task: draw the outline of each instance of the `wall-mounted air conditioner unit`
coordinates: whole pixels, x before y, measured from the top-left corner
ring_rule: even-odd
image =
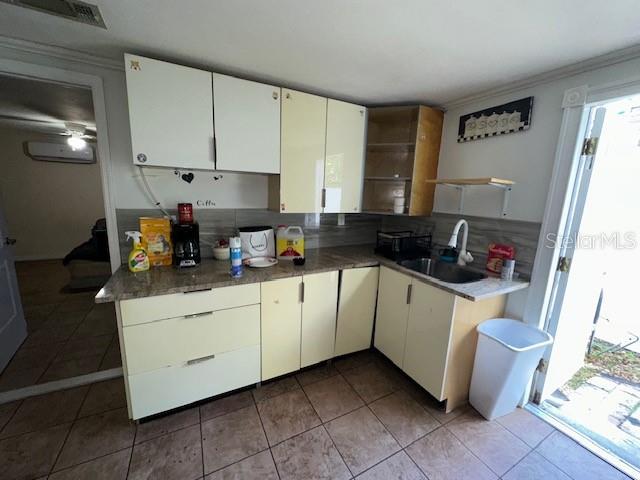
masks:
[[[23,143],[25,154],[34,160],[43,161],[82,164],[91,164],[96,162],[95,152],[93,147],[88,144],[83,148],[74,150],[66,143],[37,142],[33,141]]]

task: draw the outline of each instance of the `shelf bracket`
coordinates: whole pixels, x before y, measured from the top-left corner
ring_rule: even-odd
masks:
[[[453,188],[459,191],[459,198],[458,213],[462,214],[463,213],[464,205],[465,189],[466,191],[465,186],[461,185],[451,184],[446,183],[448,184],[442,184]]]
[[[507,216],[507,213],[508,205],[512,189],[511,185],[503,188],[503,195],[502,212],[502,216],[503,218]]]

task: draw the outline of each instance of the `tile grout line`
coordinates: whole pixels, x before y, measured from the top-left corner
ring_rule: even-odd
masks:
[[[551,464],[557,468],[563,473],[573,480],[580,480],[582,479],[577,479],[566,471],[564,469],[561,465],[556,464],[553,460],[544,455],[542,452],[538,452],[536,446],[536,449],[531,450],[537,453],[543,458]],[[561,431],[560,434],[564,435]],[[549,436],[553,433],[555,432],[552,432]]]
[[[139,424],[134,422],[135,427],[134,434],[131,447],[130,446],[131,450],[127,467],[127,472],[125,478],[125,479],[129,477],[133,455],[134,449],[136,445],[135,441],[137,436]],[[129,419],[130,423],[132,420]]]
[[[56,472],[51,472],[47,475],[57,474],[57,473],[66,471],[79,466],[93,462],[93,461],[101,459],[108,456],[113,455],[132,448],[133,447],[124,447],[112,452],[108,453],[86,460],[80,462],[55,471]],[[44,476],[46,477],[42,477],[42,480],[48,477]],[[41,477],[36,477],[39,479]]]
[[[40,428],[10,435],[9,436],[0,438],[0,441],[7,439],[14,438],[19,436],[38,432],[46,429],[51,428],[62,425],[66,423],[74,423],[77,421],[111,412],[119,409],[126,408],[121,406],[121,407],[110,408],[110,409],[84,416],[79,416],[79,412],[74,419],[63,421]],[[51,392],[40,396],[47,395],[51,393],[57,393],[55,392]],[[34,396],[29,398],[35,398]]]
[[[47,363],[41,374],[37,377],[35,381],[32,385],[37,385],[38,381],[50,366],[53,360],[53,359]],[[22,348],[28,339],[30,334],[31,336],[40,329],[35,329],[34,331],[28,332],[27,336],[14,355],[15,356]],[[46,316],[45,322],[49,319],[48,317],[52,315],[64,302],[59,302],[61,303],[56,303],[54,308]],[[25,347],[27,348],[31,348],[40,346],[48,344],[42,344],[38,345],[34,345],[33,347]],[[52,342],[55,343],[65,343],[65,345],[67,340],[59,342]],[[28,322],[25,317],[26,325],[28,330]],[[56,351],[54,358],[60,352]],[[21,295],[21,301],[24,304],[23,300]],[[14,390],[15,389],[10,389],[6,391]],[[4,371],[1,373],[4,374]]]
[[[0,441],[4,440],[6,438],[10,438],[13,436],[3,437],[1,435],[4,430],[10,422],[15,416],[25,400],[24,399],[22,400],[18,400],[18,404],[13,412],[10,416],[6,423],[0,429]]]
[[[510,472],[526,459],[530,454],[534,452],[533,448],[530,452],[529,452],[521,459],[508,469],[505,473],[498,477],[501,479],[502,479]]]
[[[59,470],[55,472],[50,472],[49,474],[75,467],[76,466],[91,462],[98,459],[102,458],[127,449],[132,449],[132,452],[135,444],[135,438],[137,431],[137,427],[134,433],[134,443],[130,446],[118,449],[114,451],[110,452],[94,457],[87,459]],[[104,412],[99,413],[84,417],[79,417],[72,421],[71,427],[63,445],[63,447],[60,451],[56,459],[56,463],[60,455],[73,428],[78,421],[82,421],[89,418],[102,415],[106,413],[112,412],[119,409],[123,409],[125,407],[120,407],[116,409],[111,409]],[[52,468],[55,468],[55,462],[54,465]],[[52,428],[51,426],[46,428]]]
[[[134,440],[134,445],[132,446],[142,445],[146,443],[181,431],[196,426],[199,422],[194,422],[196,423],[191,423],[187,425],[183,425],[175,429],[158,434],[150,437],[138,443],[135,443],[135,437]],[[181,413],[188,410],[184,410],[182,411],[173,413],[169,415],[163,417],[159,417],[158,420],[168,418],[172,415]],[[136,439],[137,437],[137,427],[136,429]],[[150,423],[156,419],[147,422]],[[124,407],[118,407],[121,408],[126,408]]]
[[[402,449],[402,450],[409,459],[417,469],[427,480],[429,480],[429,476],[427,474],[417,463],[409,453],[407,449],[409,445],[408,446]],[[421,439],[424,438],[431,433],[432,433],[443,426],[441,424],[440,426],[433,430],[416,441],[416,442]]]
[[[59,451],[58,452],[54,461],[49,469],[47,476],[51,475],[54,471],[56,465],[67,442],[73,428],[75,424],[75,421],[72,421],[69,427],[69,429],[61,446]]]
[[[98,364],[98,369],[95,371],[100,371],[101,369],[102,363],[103,363],[105,359],[110,346],[116,336],[119,336],[117,332],[113,334],[108,344],[107,345],[99,363]]]
[[[320,422],[319,428],[320,426],[325,432],[330,440],[333,446],[340,457],[343,463],[349,472],[352,478],[355,476],[353,472],[345,460],[342,454],[336,444],[330,433],[327,429],[324,422],[319,414],[319,413],[311,401],[303,387],[301,387],[304,395],[306,399],[311,406]],[[313,427],[312,429],[306,430],[308,431],[312,430],[318,427]],[[332,376],[328,378],[333,378]]]
[[[202,419],[201,410],[200,406],[197,406],[198,419],[198,423],[200,434],[201,456],[202,478],[204,479],[205,475],[204,456],[205,455],[204,448],[203,440],[202,423]]]
[[[442,426],[461,443],[467,451],[468,451],[479,461],[484,465],[493,473],[499,478],[501,478],[501,475],[492,468],[470,449],[462,439],[461,439],[452,431],[445,425]]]
[[[54,363],[55,359],[60,353],[68,344],[70,342],[73,335],[78,329],[85,320],[89,313],[93,310],[94,306],[92,306],[85,314],[80,322],[76,326],[69,336],[64,342],[60,349],[47,365],[43,372],[36,380],[35,384],[33,385],[37,385],[49,369]],[[59,307],[63,302],[62,302],[49,315],[53,314]],[[69,313],[74,313],[72,312],[66,312]]]
[[[272,448],[270,444],[262,418],[259,411],[257,403],[252,393],[251,397],[253,401],[253,405],[256,410],[266,441],[269,452],[276,470],[276,473],[279,479],[281,478],[277,463],[273,454]]]

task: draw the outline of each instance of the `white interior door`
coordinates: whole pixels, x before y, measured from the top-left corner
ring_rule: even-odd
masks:
[[[596,155],[583,150],[578,162],[576,177],[570,199],[565,230],[560,239],[550,239],[559,242],[560,259],[564,258],[570,267],[568,271],[559,267],[554,280],[546,324],[546,329],[554,338],[554,343],[545,353],[543,357],[547,365],[546,371],[538,374],[536,380],[534,401],[542,401],[570,379],[583,365],[586,347],[591,330],[601,284],[599,277],[601,270],[597,266],[597,258],[592,257],[594,251],[577,249],[584,209]],[[606,112],[605,107],[593,107],[590,112],[584,139],[600,139]]]
[[[10,237],[3,214],[0,207],[0,372],[4,369],[28,334],[22,308],[11,245],[13,241]]]

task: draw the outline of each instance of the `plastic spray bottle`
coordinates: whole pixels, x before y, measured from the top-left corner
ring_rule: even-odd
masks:
[[[241,277],[243,273],[242,256],[241,245],[241,241],[240,237],[232,237],[229,239],[230,251],[230,256],[231,266],[230,275],[235,278]]]
[[[133,246],[128,257],[128,267],[131,272],[138,272],[147,271],[150,265],[147,253],[141,242],[142,233],[136,231],[127,231],[125,234],[127,238],[133,240]]]

